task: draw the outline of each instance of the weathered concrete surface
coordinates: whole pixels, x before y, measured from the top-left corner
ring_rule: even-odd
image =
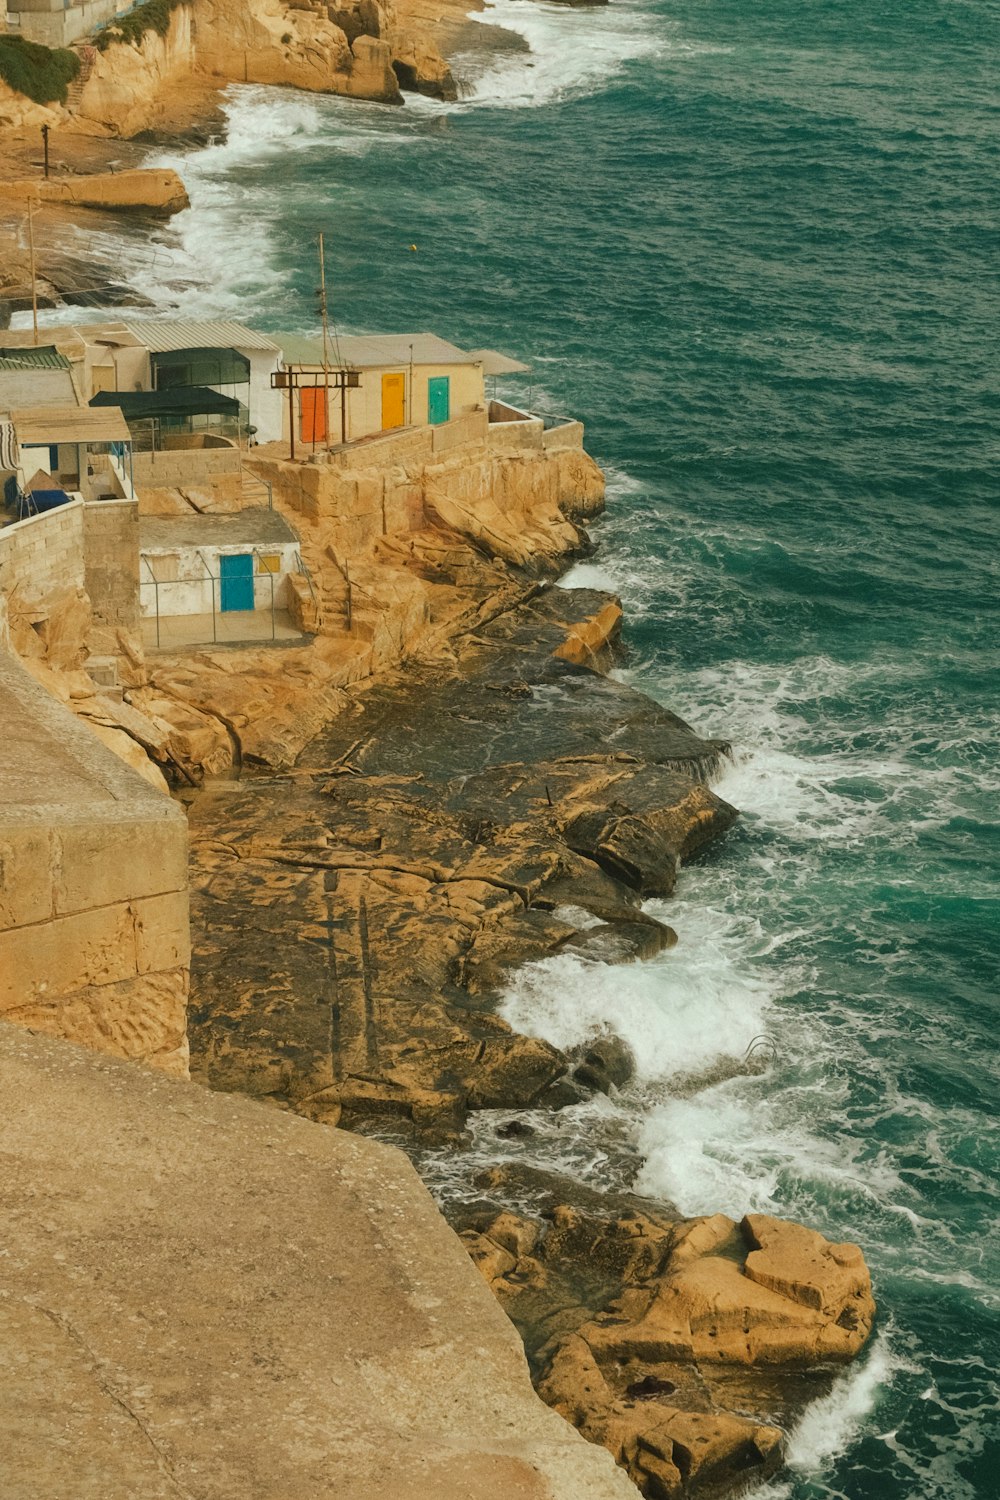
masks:
[[[5,1254],[0,1263],[0,1417],[4,1500],[324,1500],[629,1500],[636,1493],[606,1451],[588,1444],[534,1395],[517,1335],[403,1156],[387,1147],[231,1096],[218,1095],[0,1024],[0,1140]]]

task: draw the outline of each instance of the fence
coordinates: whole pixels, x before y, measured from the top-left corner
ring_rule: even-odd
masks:
[[[195,622],[200,618],[211,617],[211,635],[204,638],[206,644],[239,638],[224,629],[225,615],[241,615],[240,628],[246,632],[245,611],[226,610],[223,606],[222,572],[214,573],[201,549],[195,549],[202,571],[200,576],[172,579],[157,579],[147,554],[141,556],[140,563],[148,577],[140,577],[140,597],[144,607],[149,598],[148,590],[153,589],[153,610],[142,610],[144,617],[155,619],[155,643],[158,648],[163,644],[163,621],[174,622],[174,635],[181,630],[180,621],[188,622],[183,631],[189,644],[195,643],[199,633]],[[270,585],[268,602],[261,614],[269,621],[271,631],[252,631],[252,638],[276,640],[277,636],[277,615],[275,591],[276,574],[264,563],[264,555],[254,546],[251,551],[255,563],[253,612],[257,614],[256,589],[257,582],[266,578]]]

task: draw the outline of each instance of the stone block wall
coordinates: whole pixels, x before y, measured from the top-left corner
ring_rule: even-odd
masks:
[[[0,529],[0,649],[9,645],[8,616],[12,608],[27,610],[66,590],[83,589],[85,580],[84,551],[84,506],[82,501],[74,502]]]
[[[0,1017],[121,1057],[141,1061],[178,1076],[187,1076],[186,1011],[190,955],[188,917],[186,821],[181,808],[146,783],[28,675],[14,657],[0,651],[0,717],[5,733],[0,749]]]
[[[92,616],[95,624],[136,630],[139,620],[139,506],[137,501],[120,500],[95,502],[84,507],[83,524],[84,585],[91,601]]]
[[[226,474],[240,474],[241,454],[237,448],[223,447],[157,451],[153,453],[132,453],[132,475],[135,486],[185,486]]]

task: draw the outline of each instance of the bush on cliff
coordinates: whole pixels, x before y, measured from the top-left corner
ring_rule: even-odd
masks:
[[[140,46],[146,33],[153,32],[164,38],[169,30],[172,11],[186,0],[146,0],[97,34],[93,41],[98,50],[103,51],[113,45],[130,43]]]
[[[65,103],[69,83],[75,79],[80,69],[80,56],[68,49],[55,49],[12,35],[0,35],[0,78],[13,90],[39,104]]]

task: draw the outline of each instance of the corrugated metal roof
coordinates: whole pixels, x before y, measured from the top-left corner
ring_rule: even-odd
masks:
[[[73,443],[131,441],[131,434],[119,407],[107,407],[40,406],[12,411],[9,416],[21,446]]]
[[[0,347],[0,371],[14,371],[30,369],[50,369],[69,370],[71,362],[53,346],[23,348]]]
[[[349,335],[331,336],[329,343],[331,364],[335,367],[344,366],[355,368],[399,368],[412,363],[421,365],[474,364],[479,362],[478,357],[429,332],[377,335]],[[323,365],[322,340],[294,335],[276,334],[276,338],[287,364]]]
[[[157,353],[190,348],[243,348],[279,352],[279,345],[267,336],[232,321],[146,320],[130,320],[127,325],[130,332],[152,352]]]

